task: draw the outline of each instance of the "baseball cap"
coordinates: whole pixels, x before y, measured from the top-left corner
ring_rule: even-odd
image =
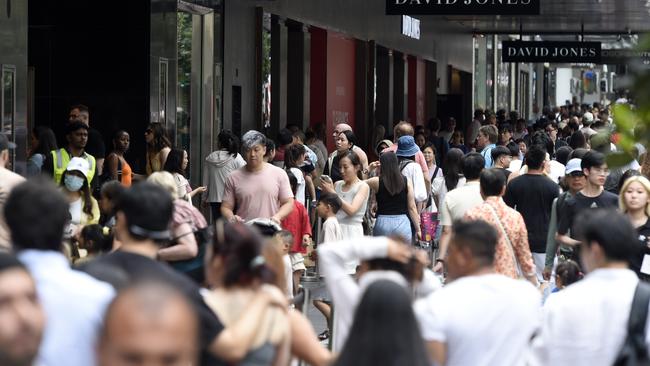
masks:
[[[10,141],[9,140],[5,134],[0,133],[0,151],[11,149],[15,149],[16,148],[16,144]]]
[[[90,167],[89,169],[89,164],[86,160],[86,159],[78,157],[73,157],[68,164],[66,168],[66,171],[78,171],[82,173],[87,179]]]
[[[589,122],[592,122],[594,119],[594,117],[592,113],[590,112],[585,112],[583,116],[583,119]]]
[[[581,159],[575,158],[570,160],[569,160],[566,165],[565,175],[569,175],[575,172],[582,172],[581,163]]]

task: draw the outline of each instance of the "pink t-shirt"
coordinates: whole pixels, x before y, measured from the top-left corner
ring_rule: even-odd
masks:
[[[423,173],[425,177],[429,174],[428,170],[428,166],[424,157],[421,151],[418,151],[415,156],[415,162],[416,162],[421,166]],[[398,146],[395,142],[395,144],[382,150],[382,153],[387,152],[396,152],[398,148]]]
[[[228,203],[235,208],[234,213],[246,221],[257,218],[269,218],[279,211],[281,200],[289,199],[293,197],[288,177],[284,170],[267,163],[264,168],[257,172],[249,172],[245,166],[232,172],[226,179],[223,199],[223,203]]]

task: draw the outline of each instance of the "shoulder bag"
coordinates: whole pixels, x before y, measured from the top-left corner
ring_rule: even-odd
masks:
[[[523,278],[523,273],[521,269],[518,261],[515,255],[513,246],[509,237],[503,226],[499,217],[494,207],[488,203],[486,203],[493,215],[501,232],[505,239],[507,244],[508,251],[509,251],[516,268],[516,274],[518,278]]]
[[[648,312],[648,308],[650,300],[650,284],[639,281],[635,291],[631,306],[627,329],[627,335],[622,347],[613,366],[646,366],[650,365],[645,337]]]

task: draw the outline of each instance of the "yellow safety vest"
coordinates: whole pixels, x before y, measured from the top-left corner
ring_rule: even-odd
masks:
[[[71,158],[67,151],[62,148],[60,149],[51,151],[53,162],[53,174],[54,180],[57,185],[61,183],[62,176],[67,167],[68,163],[70,162]],[[89,186],[94,176],[96,169],[96,161],[94,157],[87,153],[85,151],[81,157],[87,160],[90,166],[90,169],[88,173],[87,182]]]

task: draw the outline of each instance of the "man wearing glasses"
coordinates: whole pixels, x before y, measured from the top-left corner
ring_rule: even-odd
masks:
[[[558,124],[555,122],[550,122],[546,127],[546,132],[550,138],[553,143],[554,147],[554,153],[555,151],[556,153],[559,148],[564,146],[568,146],[568,144],[564,141],[562,139],[558,139]]]
[[[609,170],[605,160],[605,156],[601,153],[591,150],[585,154],[581,162],[581,168],[583,173],[586,178],[586,183],[583,189],[578,192],[572,197],[567,199],[564,210],[558,210],[558,230],[556,240],[561,244],[573,247],[581,243],[570,236],[570,232],[576,231],[573,225],[575,217],[583,210],[593,208],[614,208],[618,207],[618,196],[610,192],[604,190],[604,186],[606,179],[609,174]],[[580,252],[574,248],[573,252],[575,257]]]

